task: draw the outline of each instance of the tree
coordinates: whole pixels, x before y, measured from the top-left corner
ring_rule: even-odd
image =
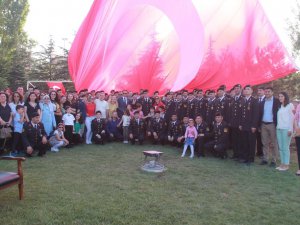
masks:
[[[64,80],[69,79],[68,64],[68,50],[64,48],[61,48],[63,52],[63,54],[61,55],[56,53],[56,48],[55,43],[52,37],[51,35],[47,46],[41,46],[42,50],[38,52],[34,53],[34,60],[30,77],[31,79],[44,80]]]
[[[21,67],[13,62],[16,62],[20,51],[19,47],[23,45],[24,40],[26,44],[27,38],[26,34],[23,29],[25,23],[29,8],[28,0],[2,0],[0,3],[0,87],[1,89],[15,83],[13,78],[11,83],[9,77],[11,75],[13,70],[20,70],[20,68],[16,69],[15,66]]]

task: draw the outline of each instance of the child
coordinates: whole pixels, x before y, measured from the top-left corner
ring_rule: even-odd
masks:
[[[82,118],[81,113],[77,113],[75,117],[74,129],[73,138],[73,142],[75,145],[83,143],[83,139],[82,138],[84,131],[84,125],[82,121]]]
[[[188,127],[186,128],[185,137],[185,142],[183,152],[181,156],[182,157],[184,157],[188,146],[190,146],[191,152],[190,158],[193,158],[194,156],[194,144],[196,137],[197,139],[198,133],[194,125],[194,121],[193,119],[189,119]]]
[[[124,139],[123,143],[128,144],[129,132],[130,118],[131,120],[130,112],[127,108],[124,112],[124,115],[123,115],[121,120],[119,124],[117,125],[120,126],[122,122],[123,132],[123,141]]]
[[[17,105],[16,108],[16,115],[15,113],[14,118],[13,125],[14,123],[14,128],[13,143],[11,156],[15,156],[18,154],[18,150],[17,152],[16,148],[21,140],[23,128],[24,120],[25,122],[25,117],[24,106],[22,105]]]
[[[102,116],[101,111],[97,111],[96,114],[96,118],[92,120],[91,126],[93,135],[93,139],[96,145],[97,144],[104,144],[104,140],[106,136],[106,126],[105,119],[101,118]]]
[[[73,147],[72,146],[71,144],[72,140],[74,127],[74,123],[75,119],[73,115],[71,114],[72,110],[73,109],[69,106],[67,106],[66,109],[66,114],[63,115],[62,120],[65,127],[64,137],[68,140],[68,143],[67,148]]]
[[[51,146],[51,151],[54,152],[58,152],[60,147],[65,146],[69,144],[69,142],[64,136],[64,131],[63,133],[64,127],[65,126],[61,123],[59,123],[56,130],[54,131],[53,136],[50,137],[49,142]]]

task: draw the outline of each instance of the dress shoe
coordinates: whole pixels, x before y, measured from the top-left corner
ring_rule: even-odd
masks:
[[[268,163],[268,162],[264,160],[263,159],[259,165],[267,165]]]
[[[276,168],[274,167],[276,167],[276,163],[275,162],[271,162],[269,166],[272,167]]]

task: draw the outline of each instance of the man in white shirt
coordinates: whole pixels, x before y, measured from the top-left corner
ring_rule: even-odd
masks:
[[[96,98],[94,102],[96,106],[95,111],[95,112],[100,111],[101,111],[101,118],[106,119],[108,118],[108,114],[109,108],[108,102],[103,99],[105,99],[105,95],[104,91],[100,91],[96,93]]]

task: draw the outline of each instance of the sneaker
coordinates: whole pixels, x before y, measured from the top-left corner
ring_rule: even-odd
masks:
[[[128,144],[130,142],[126,141],[123,141],[124,144]]]
[[[289,168],[286,167],[284,168],[281,167],[277,170],[282,171],[287,171]]]
[[[193,156],[188,157],[191,159],[192,159],[195,157]]]
[[[181,155],[182,158],[184,158],[184,155]]]
[[[57,148],[51,147],[51,152],[58,152],[59,150]]]
[[[12,157],[16,157],[17,156],[17,152],[13,152],[15,151],[11,152],[10,152],[9,156]]]

